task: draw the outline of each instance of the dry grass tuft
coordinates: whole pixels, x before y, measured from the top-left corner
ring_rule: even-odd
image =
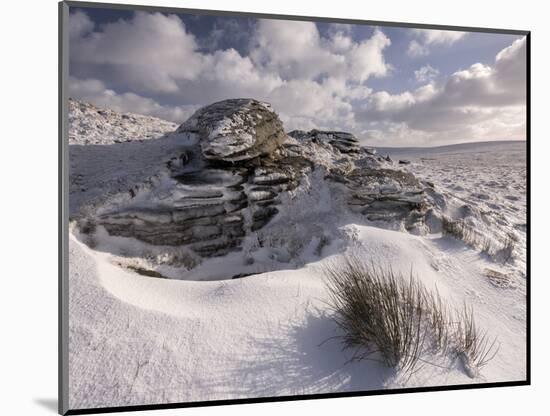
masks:
[[[415,368],[424,343],[425,332],[423,328],[424,314],[424,294],[422,286],[411,277],[408,281],[396,275],[390,270],[385,271],[368,266],[357,257],[347,256],[342,267],[327,267],[326,272],[329,276],[328,283],[331,295],[330,303],[336,313],[336,322],[344,331],[343,341],[347,348],[357,348],[353,359],[360,360],[378,352],[386,364],[411,371]]]
[[[339,263],[332,263],[325,267],[325,272],[330,295],[329,304],[334,313],[334,319],[343,332],[342,338],[345,348],[355,349],[352,360],[372,359],[373,354],[379,354],[382,362],[410,374],[415,372],[419,363],[432,364],[421,357],[427,352],[443,355],[450,353],[461,359],[470,376],[474,377],[478,370],[496,355],[496,338],[490,343],[487,334],[478,330],[474,321],[472,309],[465,306],[463,311],[456,312],[446,306],[438,292],[432,292],[426,289],[419,280],[413,278],[412,272],[408,279],[388,268],[377,267],[368,264],[356,255],[347,256]]]
[[[496,261],[506,263],[513,259],[515,247],[517,242],[517,237],[510,233],[508,233],[502,245],[495,243],[495,241],[487,236],[480,233],[470,226],[463,220],[452,220],[443,216],[442,223],[443,233],[451,236],[462,241],[469,246],[480,251]]]
[[[464,304],[463,310],[459,312],[456,324],[455,337],[456,351],[467,369],[471,372],[477,373],[483,367],[491,360],[495,357],[499,349],[496,338],[490,339],[485,331],[480,331],[476,326],[474,318],[473,309],[469,306]]]

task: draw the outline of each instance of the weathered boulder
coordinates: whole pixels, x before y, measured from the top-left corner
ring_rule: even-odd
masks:
[[[229,162],[235,162],[252,159],[264,155],[268,155],[275,151],[286,138],[282,123],[269,104],[252,99],[231,99],[214,103],[198,110],[184,123],[177,129],[178,133],[194,133],[198,135],[203,156],[207,159]]]

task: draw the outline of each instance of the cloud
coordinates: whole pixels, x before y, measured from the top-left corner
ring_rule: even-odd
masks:
[[[261,95],[277,86],[282,82],[277,75],[259,72],[249,57],[243,57],[235,49],[217,50],[211,53],[200,52],[200,45],[194,35],[188,32],[184,24],[177,16],[152,13],[137,12],[132,18],[107,24],[87,36],[77,36],[71,39],[71,74],[77,79],[101,79],[111,90],[131,92],[161,100],[181,104],[205,104],[213,100],[245,95],[252,96]]]
[[[387,75],[391,68],[384,60],[383,50],[391,44],[390,40],[384,33],[376,29],[372,37],[354,46],[350,52],[349,56],[350,62],[350,78],[361,83],[366,82],[370,76],[381,77]]]
[[[328,26],[328,32],[330,37],[331,37],[338,33],[342,33],[348,36],[352,35],[354,25],[341,23],[329,23]]]
[[[464,70],[458,71],[451,75],[444,88],[444,92],[441,97],[441,101],[451,102],[456,105],[482,106],[486,107],[497,106],[501,107],[506,106],[525,105],[526,99],[526,38],[517,40],[510,46],[497,53],[493,67],[477,63]]]
[[[392,94],[382,91],[371,94],[363,105],[355,111],[356,119],[368,127],[367,134],[373,140],[381,140],[385,131],[390,133],[392,140],[406,140],[407,135],[423,142],[432,144],[453,141],[512,139],[525,139],[526,106],[526,71],[525,38],[516,41],[497,54],[493,66],[476,63],[464,70],[457,71],[444,81],[439,83],[432,82],[412,91],[407,91],[397,94]],[[370,123],[371,120],[377,120],[378,125]],[[417,72],[421,76],[427,71]]]
[[[353,120],[351,101],[366,97],[372,91],[364,84],[371,77],[387,76],[391,68],[385,61],[383,51],[391,42],[379,29],[371,37],[356,42],[349,36],[350,28],[346,25],[335,26],[328,37],[322,37],[315,23],[259,19],[252,31],[248,55],[244,56],[233,48],[215,49],[221,42],[221,26],[215,24],[210,34],[200,40],[188,31],[183,21],[175,15],[138,12],[129,19],[123,19],[97,27],[84,24],[88,20],[85,14],[71,14],[75,26],[83,29],[74,30],[71,40],[71,73],[74,85],[92,80],[100,81],[108,92],[91,94],[75,87],[71,90],[81,98],[93,99],[104,105],[108,102],[130,111],[138,107],[151,114],[170,114],[170,120],[183,112],[167,110],[185,105],[202,105],[227,98],[252,97],[272,102],[291,124],[294,116],[302,125],[345,126],[344,122]],[[235,32],[235,26],[231,24],[231,33]],[[211,43],[206,48],[205,38]]]
[[[420,38],[424,40],[424,43],[428,45],[437,44],[446,44],[450,45],[463,38],[467,35],[467,32],[444,30],[413,29],[414,33]]]
[[[213,25],[211,33],[196,37],[178,16],[143,12],[103,25],[96,25],[82,11],[70,15],[70,93],[72,97],[117,110],[151,115],[181,123],[198,107],[227,98],[250,97],[271,102],[288,129],[326,128],[350,131],[367,140],[391,145],[434,144],[455,141],[518,138],[525,137],[525,39],[517,41],[498,53],[491,65],[477,63],[461,69],[444,78],[433,66],[425,65],[413,72],[419,88],[394,93],[372,90],[372,78],[393,76],[395,72],[384,55],[392,40],[381,30],[375,28],[369,37],[359,39],[349,25],[331,25],[322,36],[316,24],[309,22],[257,19],[249,21],[245,29],[249,42],[244,49],[245,37],[240,38],[238,51],[223,37],[225,32],[238,36],[238,28],[234,23]],[[428,54],[435,45],[449,45],[463,38],[464,32],[418,30],[411,32],[419,54]]]
[[[417,82],[422,83],[430,82],[434,79],[439,75],[439,71],[428,64],[414,71],[415,78]]]
[[[79,10],[73,13],[72,12],[69,22],[69,37],[71,40],[76,39],[89,33],[93,30],[95,25],[91,19],[82,11]]]
[[[224,16],[226,17],[216,18],[214,22],[213,27],[210,32],[206,35],[197,39],[197,41],[201,49],[207,52],[212,53],[220,49],[227,49],[233,46],[246,47],[250,40],[250,33],[253,29],[253,19]]]
[[[280,115],[284,123],[287,130],[298,129],[305,129],[314,124],[318,128],[325,128],[330,129],[342,126],[353,124],[353,110],[352,105],[343,98],[333,93],[330,89],[316,82],[309,80],[292,80],[278,87],[271,92],[269,98],[274,108]]]
[[[414,29],[412,29],[410,33],[417,38],[410,41],[407,51],[408,56],[415,57],[425,56],[430,54],[430,48],[435,45],[451,45],[467,36],[467,32],[444,30]]]
[[[389,72],[390,66],[385,62],[383,51],[392,42],[380,30],[376,30],[371,37],[360,42],[353,41],[348,31],[340,30],[332,31],[328,39],[322,39],[314,22],[307,22],[272,20],[259,20],[252,50],[250,55],[257,66],[271,72],[279,74],[284,80],[299,79],[307,79],[312,80],[322,76],[330,76],[345,79],[352,82],[363,83],[371,76],[385,76]],[[348,26],[337,26],[340,28]]]
[[[427,47],[416,40],[412,40],[409,44],[407,51],[407,53],[410,57],[414,57],[425,56],[429,54],[429,50]]]
[[[259,19],[257,26],[250,55],[255,64],[262,69],[279,75],[283,80],[300,79],[312,79],[322,74],[338,72],[342,71],[345,64],[344,57],[333,53],[322,45],[320,36],[315,23],[311,22],[273,20]]]
[[[128,20],[121,19],[115,22],[105,24],[101,29],[87,36],[79,36],[71,39],[71,59],[77,67],[76,71],[82,68],[87,68],[92,72],[101,73],[115,85],[125,85],[135,91],[173,93],[178,91],[178,80],[195,80],[203,70],[205,63],[202,55],[196,53],[197,45],[195,37],[186,31],[184,24],[177,16],[154,13],[136,12],[133,18]]]
[[[527,70],[526,65],[526,39],[522,38],[513,42],[513,44],[499,52],[496,57],[495,68],[496,76],[500,83],[496,86],[501,90],[508,90],[513,94],[525,99]]]
[[[328,43],[328,48],[333,52],[339,54],[344,54],[352,48],[354,43],[353,40],[349,34],[339,31],[341,32],[335,32],[332,34]]]

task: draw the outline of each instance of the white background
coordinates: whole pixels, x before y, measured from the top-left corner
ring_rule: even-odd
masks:
[[[57,66],[57,5],[55,0],[27,0],[2,3],[0,87],[0,167],[1,171],[0,238],[2,268],[0,274],[1,339],[0,344],[0,414],[53,415],[57,396]],[[255,415],[342,414],[350,412],[418,415],[513,414],[542,414],[547,407],[550,388],[548,378],[550,285],[546,263],[549,231],[546,217],[548,209],[548,166],[550,158],[546,125],[549,121],[548,84],[550,66],[548,49],[549,35],[548,13],[542,1],[515,2],[468,0],[459,2],[408,0],[365,1],[341,0],[331,2],[280,0],[263,3],[257,0],[188,0],[184,1],[134,0],[143,4],[301,15],[532,30],[532,203],[531,208],[532,240],[532,386],[506,388],[277,403],[146,412],[151,415]]]

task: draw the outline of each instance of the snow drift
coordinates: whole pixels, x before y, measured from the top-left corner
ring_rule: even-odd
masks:
[[[520,380],[525,377],[525,233],[521,198],[506,199],[519,193],[493,186],[487,199],[468,198],[448,185],[449,169],[464,170],[456,159],[427,151],[422,155],[434,160],[422,160],[416,155],[405,155],[412,163],[402,164],[361,145],[350,133],[319,131],[285,133],[281,121],[268,105],[249,98],[216,103],[199,110],[178,128],[152,118],[132,118],[134,137],[116,138],[123,115],[75,102],[71,105],[70,186],[70,332],[69,336],[70,408],[79,408],[321,393],[403,387]],[[339,334],[326,303],[328,294],[322,269],[326,261],[336,261],[351,251],[406,275],[411,271],[428,289],[437,289],[448,305],[460,306],[465,300],[475,308],[476,322],[500,340],[499,354],[474,378],[452,356],[435,366],[425,366],[410,377],[374,361],[347,363],[352,354],[342,350],[338,341],[328,339]],[[511,256],[505,261],[481,247],[488,238],[497,252],[503,237],[514,234]],[[505,224],[484,205],[499,200],[518,208]],[[484,175],[470,165],[460,184],[472,188]],[[506,145],[478,155],[473,145],[468,150],[493,164],[493,157],[509,154]],[[448,230],[475,230],[476,240],[463,241]]]

